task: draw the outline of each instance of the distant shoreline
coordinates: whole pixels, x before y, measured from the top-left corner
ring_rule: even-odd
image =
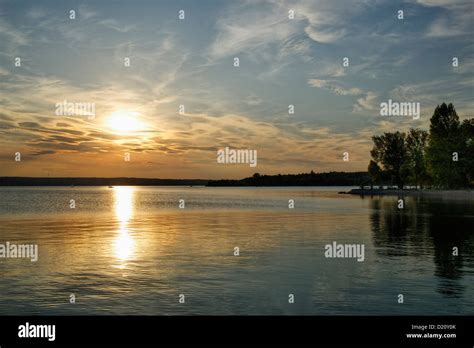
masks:
[[[470,199],[474,199],[474,190],[468,188],[456,190],[449,190],[443,189],[437,190],[431,189],[415,190],[385,189],[353,188],[360,186],[355,183],[356,179],[362,176],[360,172],[354,173],[331,172],[331,173],[267,176],[262,176],[265,180],[250,178],[239,180],[217,180],[195,179],[159,179],[126,177],[108,178],[84,177],[0,177],[0,187],[84,187],[88,186],[95,187],[136,186],[174,186],[197,187],[230,187],[239,188],[252,187],[256,188],[301,187],[343,187],[347,189],[338,193],[362,196],[413,196]],[[295,180],[302,177],[309,180]]]
[[[32,177],[4,176],[0,177],[0,186],[123,186],[127,185],[132,186],[198,186],[221,187],[266,187],[297,186],[359,186],[361,182],[367,181],[369,175],[365,172],[337,172],[315,173],[311,171],[310,173],[294,174],[262,175],[255,173],[252,177],[241,179],[222,179],[218,180],[202,179],[166,179],[146,178],[124,177],[111,178],[89,177]]]
[[[416,190],[385,189],[382,190],[378,189],[353,189],[347,192],[340,192],[340,193],[353,195],[366,196],[407,196],[430,197],[444,198],[465,199],[470,199],[474,200],[474,190],[466,188],[466,189],[447,190],[443,189],[437,190],[430,189]]]
[[[210,180],[196,179],[160,179],[138,178],[121,177],[115,178],[108,178],[86,177],[82,178],[48,177],[37,178],[29,177],[0,177],[0,186],[60,186],[64,187],[73,186],[205,186]]]

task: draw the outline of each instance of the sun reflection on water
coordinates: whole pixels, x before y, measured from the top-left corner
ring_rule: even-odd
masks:
[[[119,223],[119,228],[114,243],[114,249],[116,258],[123,263],[123,262],[131,259],[133,255],[135,246],[135,242],[128,228],[129,221],[133,214],[134,206],[134,187],[114,187],[115,212],[116,218]],[[123,267],[123,264],[120,266]]]

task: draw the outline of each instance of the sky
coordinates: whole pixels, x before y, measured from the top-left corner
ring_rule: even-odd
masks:
[[[371,136],[388,131],[405,131],[412,127],[427,129],[434,108],[443,102],[452,102],[461,119],[473,117],[474,98],[474,1],[437,0],[351,0],[155,1],[10,1],[0,0],[0,176],[79,176],[218,179],[247,177],[256,172],[263,174],[367,170],[372,145]],[[217,163],[217,150],[227,148],[257,150],[257,167],[247,164]],[[420,118],[380,116],[380,104],[389,101],[420,103]],[[94,104],[94,114],[58,114],[57,105],[64,102]],[[289,114],[289,105],[294,105],[294,114]],[[453,66],[453,57],[458,58],[458,66]],[[182,9],[184,20],[178,17]]]

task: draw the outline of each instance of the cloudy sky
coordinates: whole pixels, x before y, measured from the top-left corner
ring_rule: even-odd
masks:
[[[418,127],[427,129],[434,107],[443,102],[453,102],[461,118],[473,117],[474,91],[473,2],[448,0],[395,0],[209,1],[0,1],[0,176],[124,176],[174,178],[241,178],[257,172],[269,174],[335,170],[340,171],[367,170],[372,134]],[[216,150],[226,147],[258,150],[258,165],[223,165],[216,162]],[[390,99],[400,102],[420,102],[421,119],[380,116],[380,104]],[[65,101],[95,103],[95,117],[56,115],[56,104]],[[343,57],[349,58],[349,67],[343,67]],[[459,67],[453,67],[453,56],[459,59]],[[289,104],[294,105],[295,114],[288,114]],[[234,67],[234,57],[239,57],[240,67]],[[179,10],[184,10],[185,19],[178,19]],[[349,152],[349,161],[343,161],[343,152]],[[21,161],[15,161],[16,152],[21,152]],[[124,58],[130,58],[130,66],[124,66]],[[21,58],[21,66],[15,66],[16,58]],[[70,10],[75,11],[75,19],[70,19]],[[294,10],[294,19],[289,18],[289,10]],[[123,160],[126,153],[130,153],[130,161]],[[184,113],[179,113],[179,105],[184,105]],[[404,18],[398,19],[400,9]]]

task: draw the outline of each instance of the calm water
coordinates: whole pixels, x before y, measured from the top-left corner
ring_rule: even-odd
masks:
[[[474,201],[405,198],[405,209],[397,210],[397,197],[363,198],[336,194],[341,188],[247,188],[151,187],[12,188],[0,188],[0,243],[36,243],[39,247],[39,259],[35,264],[26,259],[0,259],[0,314],[148,314],[153,315],[188,314],[474,314]],[[324,245],[334,242],[365,244],[365,262],[358,262],[354,259],[332,259],[324,257]],[[295,199],[295,209],[288,209],[288,199]],[[397,294],[404,294],[404,304],[397,304]],[[288,304],[289,293],[295,294],[295,304]],[[459,248],[459,257],[452,256],[453,245]],[[179,199],[185,199],[185,209],[178,209]],[[69,304],[69,295],[76,295],[76,304]],[[185,294],[185,304],[178,303],[179,294]],[[240,256],[233,256],[234,247],[240,247]],[[70,209],[70,199],[75,199],[76,209]]]

